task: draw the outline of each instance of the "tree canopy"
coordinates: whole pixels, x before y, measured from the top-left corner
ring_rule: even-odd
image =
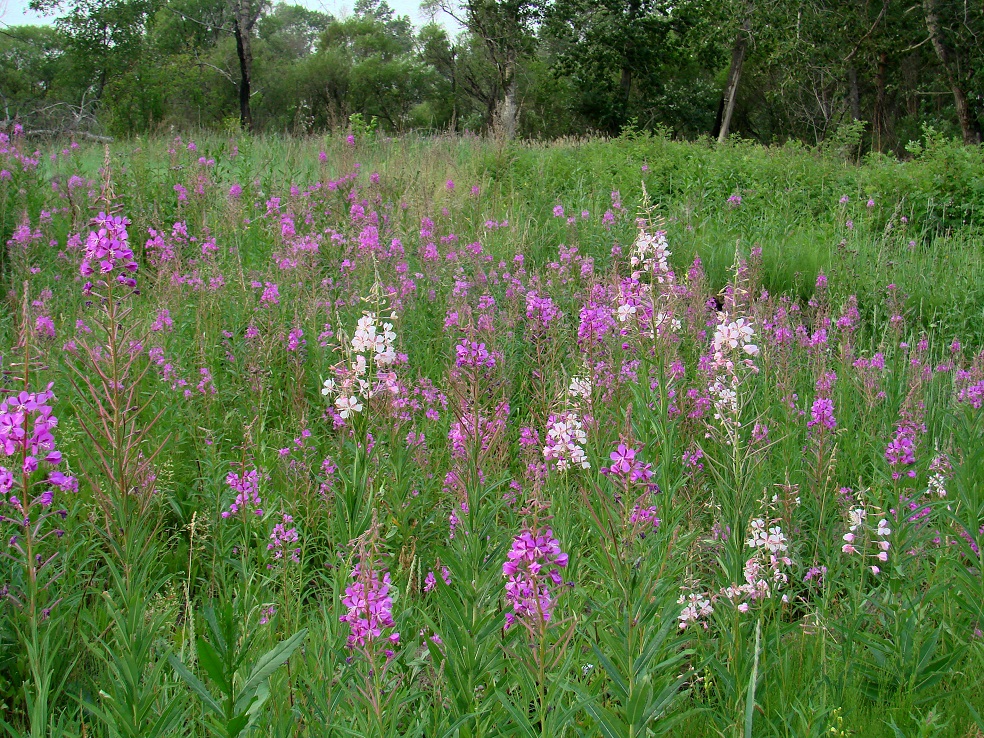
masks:
[[[739,135],[767,142],[796,138],[818,144],[850,130],[859,150],[900,151],[925,123],[975,144],[981,141],[984,106],[984,6],[955,0],[517,0],[429,0],[425,7],[445,10],[461,23],[457,34],[433,21],[417,28],[382,0],[359,0],[350,14],[340,18],[296,5],[255,0],[32,0],[31,7],[56,18],[52,27],[14,27],[0,35],[0,93],[6,126],[19,119],[30,129],[127,135],[167,128],[242,126],[261,130],[305,133],[347,127],[353,114],[388,131],[424,130],[493,131],[507,136],[542,137],[596,133],[616,135],[627,128],[661,130],[683,137]]]

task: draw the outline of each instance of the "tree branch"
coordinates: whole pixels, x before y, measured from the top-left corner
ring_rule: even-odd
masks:
[[[196,49],[195,55],[196,63],[202,67],[207,67],[215,71],[224,77],[238,90],[239,85],[238,81],[232,77],[230,73],[210,63],[201,60]]]
[[[208,24],[184,14],[169,5],[164,6],[170,11],[184,20],[198,25],[208,30],[232,35],[232,31],[222,26],[215,26]]]
[[[25,130],[24,135],[28,137],[33,136],[60,136],[64,135],[78,137],[91,141],[102,143],[111,143],[115,140],[113,137],[94,134],[88,132],[72,130],[68,129],[64,130],[44,129]]]
[[[863,43],[870,37],[885,15],[890,4],[890,0],[883,0],[883,4],[880,12],[872,25],[867,32],[863,35],[854,48],[847,56],[844,60],[844,63],[849,63],[859,51]]]

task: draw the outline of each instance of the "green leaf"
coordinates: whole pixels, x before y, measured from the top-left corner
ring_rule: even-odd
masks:
[[[301,644],[307,633],[306,627],[289,638],[281,642],[258,660],[250,676],[242,688],[242,693],[251,694],[255,693],[260,683],[264,681],[286,661]]]
[[[259,716],[262,706],[266,702],[270,695],[269,682],[265,681],[258,686],[256,693],[255,698],[250,704],[246,712],[253,720]]]
[[[224,711],[220,704],[216,701],[207,688],[174,654],[169,656],[169,661],[177,674],[183,680],[198,694],[203,703],[207,707],[219,717],[224,717]]]
[[[756,623],[755,649],[752,669],[746,694],[745,717],[745,729],[744,734],[745,738],[752,738],[753,733],[754,713],[756,702],[755,696],[758,677],[759,658],[761,650],[761,628],[762,622],[760,618]]]
[[[232,691],[219,655],[215,648],[210,644],[200,635],[197,640],[197,652],[199,664],[220,689],[224,695],[229,695]]]
[[[636,660],[634,665],[635,673],[639,674],[643,672],[652,660],[660,646],[666,642],[666,638],[670,631],[676,624],[676,617],[667,617],[663,618],[663,623],[660,627],[655,636],[652,637]]]
[[[664,688],[660,694],[649,702],[644,718],[644,725],[648,725],[650,721],[659,716],[668,708],[670,704],[677,695],[686,678],[684,675],[680,675]]]
[[[510,701],[508,696],[504,692],[500,691],[495,694],[502,705],[512,717],[518,730],[528,738],[536,738],[536,732],[529,720],[528,716],[524,714]]]
[[[183,716],[182,711],[178,710],[179,704],[177,700],[172,700],[162,712],[158,719],[152,727],[151,732],[144,738],[156,738],[171,735],[173,734],[173,729]]]
[[[235,738],[246,728],[250,721],[249,715],[243,713],[229,720],[225,727],[228,738]]]
[[[476,717],[478,713],[468,713],[460,717],[441,734],[441,738],[454,738],[459,728],[472,718]]]
[[[641,680],[635,684],[635,688],[633,692],[630,696],[625,707],[625,716],[630,725],[634,726],[637,730],[644,727],[644,716],[650,699],[652,695],[652,691],[646,680]]]
[[[621,700],[627,699],[629,691],[626,679],[620,672],[614,663],[600,649],[596,644],[592,644],[593,650],[597,658],[613,683],[613,686]]]
[[[75,699],[84,707],[86,711],[90,712],[108,726],[115,726],[115,720],[113,712],[108,712],[94,702],[89,700],[80,700],[76,697]],[[104,692],[100,690],[99,694],[109,700],[113,699]],[[21,734],[18,732],[12,733],[16,738],[20,738]],[[9,728],[4,722],[3,726]]]
[[[613,712],[593,702],[587,702],[585,708],[598,725],[604,738],[623,738],[629,734],[629,729],[627,724],[618,716]]]
[[[225,640],[224,635],[216,617],[215,607],[206,607],[203,614],[212,636],[212,640],[217,644],[216,649],[219,653],[223,655],[227,654],[229,647]]]
[[[974,721],[977,727],[980,731],[984,731],[984,719],[965,696],[964,701],[970,715]]]

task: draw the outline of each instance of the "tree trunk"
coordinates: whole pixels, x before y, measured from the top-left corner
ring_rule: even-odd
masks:
[[[730,130],[731,121],[734,110],[740,78],[748,43],[751,26],[751,17],[754,6],[750,2],[747,7],[745,18],[741,28],[736,35],[732,53],[732,57],[727,80],[722,98],[720,127],[718,133],[718,142],[722,143],[727,140]]]
[[[848,71],[849,93],[849,98],[852,120],[857,121],[861,119],[860,97],[857,71],[855,67],[851,66]]]
[[[451,91],[452,101],[452,107],[451,126],[450,130],[454,131],[458,131],[458,72],[456,62],[452,52],[452,59],[449,66],[450,70]]]
[[[622,66],[619,85],[620,89],[620,100],[623,110],[627,109],[628,104],[631,93],[632,79],[632,70],[626,65]]]
[[[875,79],[875,85],[876,91],[874,104],[873,123],[873,132],[875,139],[874,147],[878,152],[882,152],[882,135],[886,128],[885,123],[886,80],[887,74],[887,53],[881,51]]]
[[[610,111],[603,117],[604,123],[603,128],[612,136],[618,136],[629,121],[629,104],[633,79],[632,70],[627,61],[623,60],[623,65],[621,69],[617,95],[612,104]]]
[[[504,96],[496,112],[496,122],[497,133],[507,140],[513,139],[516,135],[518,116],[518,105],[517,98],[518,94],[517,83],[517,76],[512,68],[504,81]]]
[[[239,87],[240,121],[241,127],[247,131],[253,131],[253,124],[250,105],[252,57],[251,50],[251,31],[250,0],[237,0],[234,18],[234,32],[241,76],[241,81]]]
[[[717,139],[720,133],[723,119],[724,107],[724,94],[720,98],[711,135],[713,138]]]
[[[955,74],[951,57],[951,52],[945,42],[937,13],[935,0],[923,0],[923,6],[927,27],[932,44],[943,69],[945,76],[953,94],[955,106],[965,144],[981,144],[982,134],[980,123],[976,115],[972,110],[970,101],[960,79]]]

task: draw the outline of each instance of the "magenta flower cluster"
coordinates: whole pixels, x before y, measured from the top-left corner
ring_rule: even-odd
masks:
[[[838,425],[834,416],[834,406],[831,398],[819,397],[815,399],[811,408],[811,418],[806,425],[811,429],[816,428],[821,432],[824,430],[835,430]]]
[[[817,394],[811,408],[811,417],[807,424],[808,428],[815,433],[822,433],[826,431],[834,431],[837,427],[837,422],[834,415],[834,406],[831,396],[834,385],[837,379],[836,372],[826,372],[820,376],[816,383]]]
[[[393,600],[390,593],[392,587],[389,573],[373,569],[361,563],[355,566],[352,573],[353,581],[346,589],[341,601],[348,611],[338,619],[350,626],[350,634],[347,641],[349,649],[364,648],[381,638],[391,644],[398,644],[401,635],[393,629],[395,625],[392,615]],[[387,657],[392,657],[392,651],[387,650]]]
[[[37,470],[40,460],[54,466],[61,462],[61,452],[56,450],[52,430],[59,424],[49,403],[54,396],[50,384],[47,389],[38,393],[23,391],[0,402],[0,449],[6,457],[22,454],[22,471],[29,474]]]
[[[600,468],[601,474],[617,477],[632,483],[648,483],[653,475],[651,464],[643,462],[637,459],[638,451],[623,444],[618,445],[617,449],[610,454],[611,466]]]
[[[531,290],[526,295],[526,315],[530,325],[534,328],[548,328],[552,322],[556,321],[562,314],[550,297],[539,295],[535,290]]]
[[[490,417],[480,412],[476,418],[474,413],[467,411],[462,411],[460,418],[453,423],[448,433],[448,438],[451,443],[451,453],[453,459],[466,459],[477,445],[484,452],[490,448],[495,440],[504,434],[510,410],[509,404],[505,402],[498,403]]]
[[[230,505],[229,511],[222,511],[221,515],[224,519],[235,516],[241,511],[251,510],[257,516],[262,517],[263,513],[261,506],[262,502],[258,492],[259,482],[259,475],[256,469],[245,472],[241,476],[231,471],[227,476],[226,482],[231,489],[237,493],[235,500]]]
[[[547,528],[541,532],[526,530],[515,536],[512,546],[503,565],[503,576],[508,578],[505,589],[507,601],[513,610],[505,615],[507,628],[519,619],[528,625],[549,623],[556,599],[551,588],[565,584],[559,570],[567,566],[569,558],[562,550],[551,529]]]
[[[647,526],[651,526],[654,531],[659,528],[661,523],[656,506],[637,504],[633,508],[630,514],[629,523],[633,525]]]
[[[917,475],[915,469],[911,468],[916,462],[915,452],[916,434],[916,428],[912,423],[903,422],[898,425],[895,436],[886,448],[885,457],[892,469],[892,477],[894,481],[900,479],[904,470],[908,476],[913,478]]]
[[[460,368],[482,368],[489,369],[494,368],[496,361],[495,356],[488,351],[485,344],[472,341],[463,340],[455,347],[456,355],[456,365]]]
[[[138,266],[128,240],[127,226],[131,223],[125,217],[109,215],[100,212],[94,220],[95,229],[90,231],[85,247],[85,251],[80,268],[81,276],[88,277],[98,273],[104,279],[112,278],[113,273],[119,271],[115,278],[119,283],[131,288],[136,288],[136,280],[132,275],[136,273]],[[87,282],[85,292],[91,291],[92,284]]]
[[[15,517],[0,514],[0,523],[9,522],[18,526],[26,535],[38,540],[53,534],[60,537],[63,531],[56,529],[42,535],[41,528],[43,521],[52,516],[64,519],[67,515],[66,509],[53,510],[54,489],[73,492],[79,490],[76,479],[57,470],[50,471],[45,479],[33,482],[28,479],[39,467],[42,462],[52,467],[61,463],[62,455],[55,447],[55,440],[52,432],[58,422],[49,403],[53,396],[50,384],[47,389],[38,393],[23,391],[0,402],[0,452],[7,457],[19,457],[21,469],[13,472],[0,465],[0,503],[5,503],[15,510]],[[14,534],[7,543],[22,556],[27,556],[18,539]],[[47,488],[31,500],[31,488],[36,484],[44,484]],[[42,510],[32,522],[32,510],[37,507]],[[21,484],[15,480],[15,474],[23,474]],[[47,563],[38,559],[37,564]]]
[[[282,521],[275,525],[270,535],[270,542],[267,547],[269,551],[273,551],[273,559],[285,561],[288,556],[296,563],[300,563],[300,548],[295,546],[299,539],[296,527],[292,525],[294,519],[289,514],[282,514]]]
[[[426,593],[432,591],[436,586],[436,576],[433,571],[429,571],[425,578],[423,590]],[[441,567],[441,576],[446,585],[450,586],[452,581],[450,571],[447,567]]]
[[[264,287],[260,300],[260,306],[266,306],[279,305],[280,301],[280,297],[278,285],[274,283],[266,282],[262,284],[256,282],[252,283],[254,287]]]

